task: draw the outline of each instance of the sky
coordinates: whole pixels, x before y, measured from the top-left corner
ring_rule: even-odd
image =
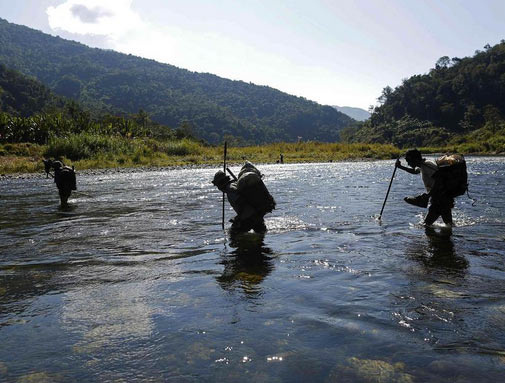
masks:
[[[0,17],[10,22],[23,25],[94,47],[114,50],[147,58],[197,72],[212,73],[222,77],[265,85],[327,105],[350,106],[366,109],[375,104],[385,86],[399,86],[402,80],[416,74],[427,73],[441,56],[469,57],[487,44],[494,45],[505,39],[505,0],[284,0],[5,0],[0,0]]]

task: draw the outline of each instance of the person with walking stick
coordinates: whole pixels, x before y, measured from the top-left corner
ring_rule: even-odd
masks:
[[[253,230],[257,233],[263,233],[267,230],[264,220],[264,216],[275,209],[276,204],[262,180],[262,175],[256,167],[251,163],[247,161],[242,168],[237,178],[233,180],[221,170],[216,173],[212,182],[221,191],[226,194],[229,202],[237,214],[234,218],[229,221],[233,223],[230,230],[231,234]]]
[[[399,158],[394,166],[411,174],[421,174],[426,192],[414,197],[405,197],[404,201],[415,206],[426,208],[429,205],[428,213],[425,218],[424,224],[430,227],[440,216],[446,225],[450,227],[453,223],[452,214],[452,209],[454,206],[454,198],[465,193],[467,186],[467,178],[466,163],[462,155],[445,155],[439,158],[434,162],[423,158],[420,151],[416,149],[407,150],[405,157],[409,167],[402,166]]]

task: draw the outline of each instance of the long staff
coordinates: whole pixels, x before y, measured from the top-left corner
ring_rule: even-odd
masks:
[[[381,211],[379,216],[378,219],[381,220],[382,214],[387,201],[388,197],[392,184],[396,171],[397,167],[395,162],[395,164],[394,170],[389,184],[389,185],[385,198],[384,202],[383,203]]]
[[[224,231],[225,223],[225,194],[223,191],[222,206],[222,228]],[[223,170],[226,175],[226,170],[227,166],[226,165],[227,147],[227,143],[225,140],[224,145],[224,151],[223,166]]]

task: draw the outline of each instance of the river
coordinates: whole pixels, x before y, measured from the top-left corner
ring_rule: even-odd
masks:
[[[221,227],[221,193],[210,183],[216,169],[200,169],[78,174],[78,192],[71,196],[68,210],[60,210],[57,191],[53,181],[42,177],[0,180],[0,382],[377,382],[496,382],[505,380],[505,163],[504,157],[468,157],[471,202],[467,195],[458,198],[453,213],[455,226],[451,232],[440,225],[429,231],[421,225],[426,210],[403,203],[403,198],[423,191],[422,178],[398,170],[381,221],[377,220],[393,169],[394,161],[348,162],[312,164],[259,165],[264,181],[277,202],[277,209],[266,217],[268,232],[264,236],[251,233],[231,238]],[[227,204],[227,220],[235,215]]]

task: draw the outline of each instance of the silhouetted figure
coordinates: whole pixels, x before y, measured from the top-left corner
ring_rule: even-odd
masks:
[[[281,152],[279,160],[282,165],[284,162],[283,158],[284,160],[284,157],[282,153]]]
[[[406,197],[404,200],[408,203],[417,206],[426,208],[430,202],[428,213],[424,222],[427,225],[431,225],[441,216],[446,225],[452,225],[453,222],[451,209],[454,207],[454,197],[463,194],[467,187],[466,180],[466,164],[463,157],[455,155],[451,156],[444,156],[437,160],[438,164],[432,161],[424,159],[418,149],[408,150],[405,156],[407,162],[410,168],[402,166],[399,158],[395,165],[399,168],[411,174],[420,174],[427,192],[415,197]]]
[[[68,207],[68,198],[70,197],[72,190],[77,190],[76,185],[76,177],[74,167],[65,166],[62,161],[54,160],[56,161],[48,160],[44,160],[46,175],[48,177],[52,168],[54,171],[54,182],[55,182],[59,192],[61,207]]]
[[[222,170],[216,173],[212,182],[218,189],[227,194],[228,200],[237,214],[230,222],[232,222],[230,232],[246,232],[252,229],[258,233],[266,232],[266,228],[263,216],[275,209],[276,204],[262,180],[262,176],[258,169],[250,162],[246,162],[242,168],[237,179],[233,181]]]

